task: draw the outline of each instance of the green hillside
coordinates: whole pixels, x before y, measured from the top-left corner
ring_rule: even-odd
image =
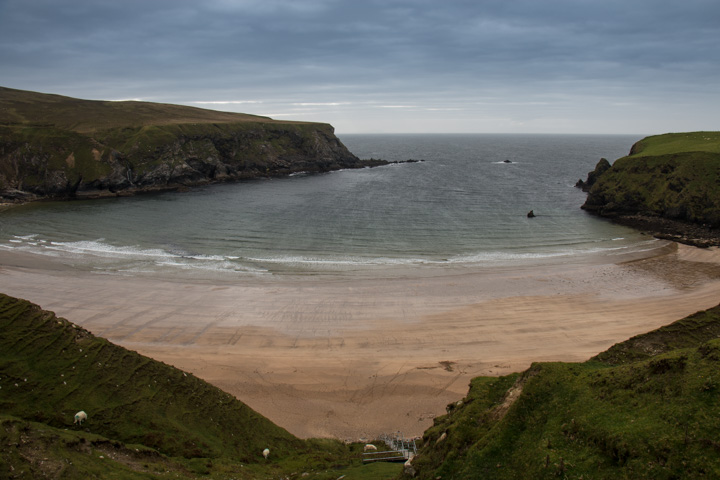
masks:
[[[261,177],[281,176],[297,172],[321,172],[386,164],[380,160],[360,160],[347,149],[334,134],[333,126],[323,123],[279,121],[264,117],[174,105],[131,101],[116,102],[84,100],[0,87],[0,201],[29,201],[41,198],[95,198],[167,190],[183,189],[191,186]]]
[[[420,479],[515,479],[519,478],[634,479],[720,478],[720,310],[720,305],[648,334],[635,337],[584,363],[537,363],[525,372],[497,378],[483,377],[473,379],[468,396],[461,403],[448,405],[448,415],[435,419],[435,425],[424,434],[424,446],[412,463]]]
[[[691,152],[701,152],[716,153],[720,154],[720,132],[702,132],[693,132],[666,134],[647,137],[635,143],[631,149],[630,156],[638,157],[645,156],[657,156],[668,155]]]
[[[582,208],[593,213],[618,220],[629,225],[679,236],[677,240],[682,241],[684,236],[706,239],[705,245],[720,245],[720,236],[717,230],[720,225],[720,132],[694,132],[662,135],[645,138],[634,145],[629,155],[615,161],[611,167],[597,174],[586,201]]]
[[[229,454],[249,462],[270,444],[279,455],[299,447],[301,442],[228,394],[191,375],[96,337],[80,327],[26,302],[0,295],[0,375],[2,379],[2,391],[0,395],[0,412],[59,428],[72,427],[74,414],[81,409],[89,414],[88,428],[94,433],[127,443],[142,444],[172,456],[197,457],[216,457]]]
[[[264,478],[305,472],[312,478],[335,479],[345,472],[352,478],[387,478],[398,473],[397,465],[380,465],[366,469],[361,464],[358,445],[348,446],[332,440],[300,440],[274,424],[230,395],[191,375],[98,338],[76,325],[28,302],[0,294],[0,465],[0,478],[156,478],[161,473],[169,478],[195,478],[199,475],[215,478]],[[88,419],[82,426],[74,425],[74,414],[81,410],[87,413]],[[261,454],[266,447],[272,451],[267,461]]]
[[[79,99],[57,95],[11,89],[0,86],[0,125],[14,125],[51,127],[82,133],[91,133],[111,129],[120,128],[179,124],[256,122],[271,123],[294,123],[276,121],[266,117],[237,113],[223,112],[177,105],[135,101],[96,101]]]

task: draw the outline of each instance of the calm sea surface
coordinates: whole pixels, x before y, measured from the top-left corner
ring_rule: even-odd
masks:
[[[528,135],[340,135],[341,140],[357,157],[393,160],[420,159],[425,161],[366,169],[250,181],[197,188],[185,193],[171,193],[115,199],[25,205],[0,211],[0,248],[50,255],[73,267],[111,274],[208,275],[236,276],[280,274],[341,274],[364,271],[438,267],[445,265],[479,267],[550,261],[570,262],[591,255],[612,255],[651,248],[654,241],[631,230],[593,217],[579,209],[586,195],[573,185],[587,174],[602,156],[612,161],[626,154],[638,136]],[[526,218],[529,210],[535,211],[537,218]]]

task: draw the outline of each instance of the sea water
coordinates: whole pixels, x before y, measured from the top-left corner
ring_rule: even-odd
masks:
[[[213,276],[349,274],[381,270],[385,273],[443,267],[478,267],[545,262],[572,262],[590,255],[610,255],[652,248],[654,240],[637,232],[590,215],[580,209],[586,195],[574,186],[578,179],[584,179],[602,156],[612,161],[627,154],[637,135],[339,135],[349,150],[361,158],[380,158],[391,161],[422,160],[379,167],[247,181],[193,188],[190,192],[153,194],[128,198],[28,204],[0,211],[0,249],[23,251],[52,257],[72,267],[107,274],[126,275]],[[526,216],[533,209],[535,218]]]

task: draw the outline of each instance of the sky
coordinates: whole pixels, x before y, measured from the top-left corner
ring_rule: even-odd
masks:
[[[121,0],[0,0],[0,86],[89,99],[152,101],[255,114],[280,119],[330,123],[341,133],[552,133],[643,134],[720,129],[720,0]]]

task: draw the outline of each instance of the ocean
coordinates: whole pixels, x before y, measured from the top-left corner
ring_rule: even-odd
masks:
[[[51,257],[71,267],[101,274],[230,279],[242,276],[396,274],[450,267],[463,269],[556,262],[576,262],[589,256],[612,256],[655,248],[656,241],[633,230],[589,215],[580,208],[586,195],[574,186],[578,179],[584,179],[602,156],[612,161],[627,154],[637,135],[446,135],[338,135],[349,150],[361,158],[380,158],[392,161],[422,160],[418,162],[319,174],[298,174],[284,178],[262,179],[194,188],[187,192],[143,195],[129,198],[27,204],[0,211],[0,249],[28,252]],[[536,218],[526,216],[533,209]]]

